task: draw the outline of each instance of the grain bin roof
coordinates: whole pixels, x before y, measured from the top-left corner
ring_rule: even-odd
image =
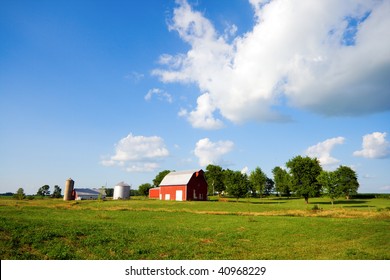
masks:
[[[175,185],[187,185],[189,181],[194,173],[200,171],[198,170],[187,170],[189,171],[171,172],[165,176],[163,180],[161,181],[160,186]]]
[[[125,187],[129,187],[131,186],[126,183],[122,181],[122,182],[117,183],[116,186]]]

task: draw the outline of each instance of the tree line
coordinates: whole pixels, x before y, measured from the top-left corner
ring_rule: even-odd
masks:
[[[273,179],[267,177],[260,167],[257,167],[248,175],[239,171],[225,170],[217,165],[207,165],[205,174],[209,187],[209,193],[221,195],[225,193],[238,199],[245,196],[262,197],[276,192],[280,196],[284,196],[289,197],[293,195],[299,197],[303,197],[307,204],[310,197],[318,197],[322,195],[328,196],[333,204],[334,200],[344,195],[348,200],[351,195],[357,194],[359,184],[356,172],[349,167],[345,166],[340,166],[334,171],[329,171],[323,170],[317,158],[296,156],[285,163],[286,169],[279,166],[274,167],[272,171]]]
[[[36,196],[40,197],[46,197],[57,198],[61,198],[62,196],[61,191],[62,193],[62,189],[57,185],[54,186],[54,189],[52,194],[51,195],[50,186],[48,185],[42,185],[38,190],[36,194]],[[27,198],[32,199],[35,197],[35,196],[31,195],[26,195],[23,188],[18,188],[17,192],[14,194],[13,195],[14,198],[20,200]]]
[[[54,186],[54,189],[52,193],[51,193],[49,185],[44,185],[40,187],[35,195],[26,195],[23,188],[19,188],[15,193],[9,192],[11,193],[0,194],[0,195],[5,196],[12,196],[16,199],[17,199],[21,200],[26,198],[29,199],[33,199],[36,197],[41,198],[45,197],[52,198],[61,198],[63,197],[62,193],[62,189],[57,185]],[[103,186],[99,189],[104,191],[106,193],[106,197],[113,197],[114,189],[115,188],[107,188]],[[130,196],[136,196],[140,195],[138,191],[139,190],[135,190],[131,189],[130,192]]]

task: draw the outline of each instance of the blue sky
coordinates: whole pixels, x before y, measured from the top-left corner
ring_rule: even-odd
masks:
[[[181,170],[202,168],[211,163],[227,168],[249,172],[258,166],[271,178],[274,166],[284,166],[287,161],[297,155],[318,157],[325,170],[333,170],[340,165],[350,166],[357,172],[361,186],[359,192],[390,192],[390,36],[389,1],[265,1],[257,0],[205,1],[5,1],[0,3],[0,192],[15,192],[20,186],[29,194],[34,194],[44,184],[64,186],[66,178],[74,178],[76,187],[113,187],[117,182],[125,181],[135,188],[152,180],[160,170]]]

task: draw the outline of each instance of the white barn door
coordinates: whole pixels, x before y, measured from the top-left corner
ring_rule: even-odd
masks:
[[[176,190],[176,201],[183,201],[183,191],[181,190]]]

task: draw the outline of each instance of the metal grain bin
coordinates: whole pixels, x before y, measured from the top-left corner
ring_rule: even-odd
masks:
[[[115,185],[114,190],[113,198],[114,200],[119,199],[128,199],[130,196],[130,185],[124,182],[121,182]]]

